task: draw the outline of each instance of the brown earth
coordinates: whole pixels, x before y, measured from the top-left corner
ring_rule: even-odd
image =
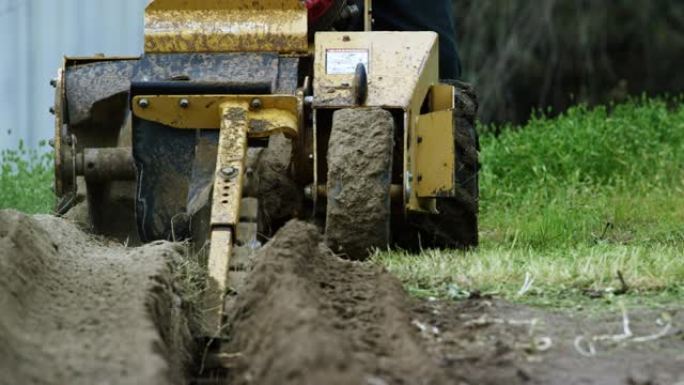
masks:
[[[552,312],[486,299],[457,302],[421,301],[409,297],[395,278],[378,268],[337,258],[325,245],[317,227],[299,222],[291,222],[255,257],[257,262],[231,311],[229,335],[231,339],[226,350],[232,361],[228,384],[506,384],[681,384],[684,379],[684,343],[679,325],[684,325],[684,314],[670,313],[672,326],[665,335],[651,341],[625,340],[621,342],[598,341],[593,344],[596,355],[590,357],[587,342],[596,336],[622,334],[622,318],[620,314],[587,314],[565,311]],[[631,328],[637,338],[656,333],[664,328],[654,323],[661,315],[652,309],[630,312]],[[574,347],[577,336],[586,336],[579,342],[584,356]]]
[[[79,230],[74,224],[51,216],[30,217],[14,211],[0,211],[0,384],[183,384],[187,374],[185,370],[192,358],[193,344],[182,301],[177,294],[173,281],[174,263],[181,258],[177,247],[168,243],[158,243],[135,249],[93,238]]]
[[[684,315],[678,303],[664,315],[662,310],[631,309],[628,314],[634,337],[618,340],[624,329],[620,313],[595,313],[579,310],[549,311],[483,298],[458,302],[417,300],[407,295],[399,281],[377,266],[340,259],[327,247],[317,227],[300,222],[291,222],[254,256],[254,264],[229,311],[224,360],[231,364],[222,384],[358,384],[379,385],[402,384],[645,384],[681,385],[684,380]],[[69,222],[49,216],[29,217],[14,211],[0,212],[0,384],[187,384],[186,370],[195,356],[178,282],[173,282],[181,255],[177,246],[165,242],[132,249],[84,234]],[[656,320],[671,324],[663,335],[655,335],[665,327]]]

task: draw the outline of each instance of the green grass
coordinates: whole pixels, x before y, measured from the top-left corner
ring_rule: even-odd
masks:
[[[482,138],[481,209],[481,247],[471,252],[427,251],[417,256],[399,252],[381,253],[374,259],[400,277],[411,291],[418,295],[458,297],[474,291],[494,293],[512,300],[548,305],[562,305],[586,298],[585,293],[605,292],[608,298],[623,285],[617,277],[620,271],[634,299],[673,300],[684,294],[684,105],[678,102],[675,108],[660,100],[641,99],[617,106],[595,108],[575,107],[556,118],[537,117],[524,127],[505,127],[501,136],[486,135]],[[531,288],[522,295],[518,294],[527,277],[533,281]]]
[[[54,195],[52,191],[54,170],[52,154],[42,150],[46,143],[41,143],[41,149],[28,149],[21,141],[17,150],[1,150],[0,155],[0,209],[12,208],[27,213],[46,213],[51,212],[54,202]]]

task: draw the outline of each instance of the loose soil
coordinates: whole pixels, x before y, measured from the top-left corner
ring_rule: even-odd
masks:
[[[193,353],[193,344],[182,301],[173,285],[174,265],[180,257],[177,247],[168,243],[160,243],[134,249],[96,239],[82,232],[72,223],[50,216],[30,217],[14,211],[0,211],[0,384],[183,384]]]
[[[623,330],[621,314],[594,315],[569,312],[549,312],[490,299],[482,299],[459,302],[422,301],[410,298],[396,279],[378,267],[338,259],[325,244],[317,228],[301,222],[291,222],[255,256],[256,263],[230,312],[228,356],[233,358],[227,384],[502,384],[678,384],[684,380],[684,343],[679,325],[684,325],[684,315],[670,311],[672,328],[661,338],[646,342],[630,339],[619,342],[595,342],[593,357],[583,356],[575,347],[576,337],[585,336],[579,345],[586,356],[589,350],[587,343],[595,336],[621,334]],[[656,333],[664,328],[655,321],[668,318],[655,311],[638,310],[629,312],[632,332],[639,337]]]
[[[629,309],[630,327],[636,337],[653,335],[664,328],[657,320],[673,325],[665,334],[649,341],[632,339],[593,342],[593,357],[588,343],[596,336],[614,336],[623,333],[622,314],[541,310],[485,298],[457,302],[420,300],[408,296],[399,281],[378,266],[340,259],[328,248],[317,226],[295,221],[286,225],[269,243],[254,255],[249,273],[231,301],[222,360],[231,366],[221,384],[377,384],[650,384],[681,385],[684,380],[684,314],[680,304],[667,311]],[[13,211],[0,212],[0,384],[188,384],[185,367],[198,367],[200,355],[195,354],[179,282],[173,282],[180,258],[178,247],[165,242],[132,249],[89,236],[65,220],[47,216],[30,217]],[[584,355],[574,346],[578,336],[586,337],[579,342]]]

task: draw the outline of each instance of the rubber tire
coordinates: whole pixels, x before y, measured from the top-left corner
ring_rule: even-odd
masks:
[[[394,138],[394,121],[390,112],[377,108],[340,109],[334,113],[328,152],[326,227],[326,240],[333,251],[349,259],[362,260],[368,258],[373,249],[388,249],[390,242],[391,199],[390,195]]]
[[[479,244],[478,227],[479,201],[479,172],[480,168],[479,157],[479,140],[475,123],[478,106],[477,98],[471,86],[457,81],[444,81],[455,86],[454,134],[456,153],[456,164],[457,196],[453,198],[437,198],[437,208],[439,215],[416,215],[408,218],[410,235],[405,231],[399,246],[410,250],[431,249],[466,249],[475,247]]]

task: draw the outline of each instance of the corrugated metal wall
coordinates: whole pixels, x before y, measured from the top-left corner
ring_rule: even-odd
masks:
[[[109,55],[140,55],[143,45],[143,12],[148,0],[0,0],[0,91],[0,149],[16,147],[20,139],[34,147],[41,140],[52,136],[52,116],[47,112],[53,103],[53,90],[49,85],[49,80],[54,77],[64,55],[70,56],[91,55],[98,53]]]

